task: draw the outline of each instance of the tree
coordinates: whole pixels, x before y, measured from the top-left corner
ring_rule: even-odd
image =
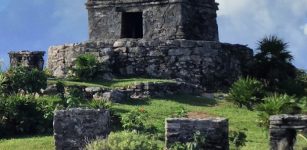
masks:
[[[288,49],[288,44],[281,39],[276,36],[267,36],[258,42],[258,46],[257,50],[259,51],[255,56],[255,61],[251,72],[254,77],[264,82],[266,86],[272,89],[273,90],[278,89],[278,87],[281,83],[285,81],[294,80],[296,77],[296,69],[294,65],[292,63],[293,57]]]

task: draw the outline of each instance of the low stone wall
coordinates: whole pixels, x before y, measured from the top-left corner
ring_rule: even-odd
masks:
[[[278,115],[274,116],[270,116],[270,149],[273,150],[289,150],[293,149],[294,144],[296,136],[296,131],[300,130],[304,130],[307,131],[307,115]]]
[[[61,110],[55,111],[54,116],[54,134],[56,150],[77,150],[83,148],[88,141],[98,138],[105,138],[109,132],[110,112],[106,110],[101,110],[79,109],[71,109],[67,110]]]
[[[163,83],[155,82],[150,82],[146,83],[142,83],[133,85],[123,88],[119,88],[111,90],[112,89],[98,87],[94,87],[70,86],[71,87],[75,87],[79,89],[80,91],[84,93],[84,97],[88,99],[105,99],[110,101],[119,103],[121,102],[125,102],[128,98],[132,98],[136,99],[141,98],[155,97],[170,96],[178,94],[185,94],[200,95],[203,91],[199,86],[190,84],[183,82],[161,82]],[[55,85],[52,85],[48,86],[47,90],[43,91],[43,94],[50,95],[55,95],[57,94],[57,90]],[[67,87],[65,91],[67,94],[68,92],[69,87]]]
[[[67,45],[50,47],[48,53],[48,67],[56,77],[65,77],[67,74],[70,68],[74,66],[74,61],[79,55],[87,53],[95,55],[101,63],[102,61],[109,66],[114,75],[123,76],[146,76],[158,78],[174,79],[179,78],[186,82],[200,85],[207,89],[212,91],[225,89],[231,85],[237,78],[243,74],[247,64],[251,61],[253,54],[251,49],[242,45],[233,45],[224,43],[204,41],[178,40],[169,40],[165,41],[155,40],[128,40],[123,39],[119,40],[110,40],[95,42],[89,42]]]
[[[166,119],[165,129],[166,131],[166,147],[168,148],[173,144],[176,142],[186,143],[191,141],[193,137],[193,134],[198,131],[203,135],[205,139],[205,144],[206,142],[204,149],[217,150],[228,150],[229,148],[228,137],[228,120],[223,118],[218,118],[196,119],[182,118],[178,119],[174,118],[175,119]]]
[[[182,82],[170,82],[160,83],[150,82],[148,83],[142,83],[134,85],[129,86],[124,88],[118,88],[113,90],[102,88],[88,87],[84,89],[84,90],[86,94],[89,99],[105,99],[109,100],[113,102],[123,102],[130,98],[136,99],[140,98],[157,97],[170,96],[178,94],[188,94],[199,95],[202,93],[202,89],[198,86]],[[122,98],[122,100],[119,99]]]

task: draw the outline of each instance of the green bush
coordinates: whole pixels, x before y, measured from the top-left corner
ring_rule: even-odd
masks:
[[[156,150],[163,149],[163,142],[155,140],[149,136],[143,134],[135,133],[137,132],[132,132],[122,131],[124,132],[119,132],[113,133],[113,132],[109,135],[107,139],[103,140],[97,140],[88,144],[85,149],[88,150]]]
[[[258,105],[256,109],[259,111],[258,118],[258,124],[263,127],[269,127],[269,118],[271,115],[284,114],[296,114],[301,112],[301,109],[298,104],[298,100],[294,97],[286,95],[287,94],[281,95],[275,94],[271,96],[269,96],[264,98],[264,103]]]
[[[302,106],[300,107],[304,109],[304,112],[307,112],[307,97],[305,96],[306,97],[302,97],[299,102],[299,105]]]
[[[7,72],[5,73],[6,81],[6,86],[5,88],[8,93],[6,94],[11,94],[22,93],[29,94],[40,93],[41,89],[45,89],[47,86],[47,77],[43,71],[40,71],[36,69],[32,69],[25,67],[14,67],[16,68],[12,68]]]
[[[248,109],[253,109],[253,107],[257,104],[261,103],[262,99],[264,95],[264,90],[263,86],[261,82],[252,78],[246,77],[248,78],[241,78],[232,85],[229,92],[228,96],[226,98],[227,100],[232,102],[240,107],[246,106]]]
[[[62,107],[64,106],[63,99],[61,97],[57,96],[42,96],[44,97],[40,97],[36,98],[36,102],[40,105],[44,113],[44,118],[48,123],[52,123],[53,122],[54,110],[58,108],[58,107]],[[50,126],[51,128],[52,130],[52,126]],[[53,124],[48,124],[51,125]]]
[[[90,81],[96,79],[101,73],[103,64],[100,64],[97,60],[95,56],[90,54],[83,54],[85,55],[80,55],[76,60],[76,66],[72,70],[75,75],[77,79],[85,81]]]
[[[96,109],[110,109],[112,105],[112,103],[106,100],[102,100],[104,99],[100,100],[91,100],[88,105],[89,108]]]
[[[72,87],[68,87],[68,95],[64,98],[66,99],[66,103],[65,107],[71,108],[76,107],[82,107],[80,106],[86,102],[85,100],[85,96],[83,90],[82,92],[82,88],[75,86],[70,86]]]
[[[17,135],[39,134],[42,133],[51,133],[52,129],[52,124],[54,105],[56,104],[51,104],[51,99],[36,99],[31,96],[20,96],[15,95],[7,97],[1,97],[0,104],[0,137],[7,137]]]
[[[245,131],[248,129],[243,129],[241,130],[231,130],[229,134],[230,134],[229,137],[230,143],[233,148],[230,149],[233,149],[238,150],[242,147],[245,146],[245,145],[247,141],[246,139],[247,137],[245,133]]]
[[[143,109],[144,108],[140,108],[131,111],[127,113],[122,115],[121,122],[123,124],[123,128],[127,130],[133,131],[134,130],[141,131],[145,129],[145,125],[144,123],[148,118],[148,112]]]
[[[206,149],[206,145],[205,140],[206,142],[206,137],[204,137],[198,130],[197,132],[193,134],[193,138],[191,142],[183,143],[177,142],[171,145],[172,146],[168,149],[171,150],[204,150]]]
[[[182,106],[181,106],[177,109],[176,110],[176,111],[174,115],[171,116],[174,118],[182,118],[187,117],[187,113],[188,113],[186,109]]]
[[[300,81],[302,80],[294,79],[290,79],[288,80],[287,80],[280,82],[278,86],[279,86],[279,89],[275,92],[281,93],[288,94],[288,95],[301,97],[305,95],[305,87],[304,82]]]

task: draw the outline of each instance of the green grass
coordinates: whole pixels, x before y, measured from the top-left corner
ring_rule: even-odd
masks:
[[[3,150],[53,150],[55,149],[54,145],[54,141],[52,136],[42,136],[38,137],[34,137],[20,138],[5,140],[0,140],[0,149]]]
[[[218,116],[225,117],[229,119],[230,129],[241,129],[245,128],[249,130],[246,131],[248,141],[243,149],[244,150],[265,150],[269,149],[268,144],[269,141],[268,136],[268,132],[262,128],[258,127],[256,122],[257,116],[257,112],[239,108],[235,106],[228,102],[222,101],[209,100],[205,98],[201,98],[193,96],[175,96],[177,97],[159,98],[155,98],[148,100],[132,100],[124,104],[116,104],[113,106],[113,110],[121,114],[125,113],[136,108],[142,107],[149,112],[149,116],[145,123],[148,125],[154,125],[157,129],[156,135],[164,136],[164,123],[165,119],[173,115],[179,108],[184,107],[186,110],[196,112],[203,112],[214,116]],[[42,137],[14,139],[8,140],[4,140],[0,142],[0,149],[28,150],[36,150],[43,149],[50,150],[54,149],[52,136],[48,137]],[[302,138],[298,137],[298,143],[297,149],[302,149],[302,147],[307,145]]]
[[[139,78],[124,78],[120,79],[113,79],[112,81],[98,82],[84,82],[78,81],[60,80],[48,80],[48,84],[54,84],[58,81],[62,81],[66,86],[78,86],[95,87],[110,88],[112,89],[117,88],[121,88],[131,86],[136,84],[153,82],[157,83],[174,82],[176,82],[172,80],[158,79]]]

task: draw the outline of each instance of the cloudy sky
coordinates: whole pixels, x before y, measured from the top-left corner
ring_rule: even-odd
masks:
[[[86,0],[0,0],[0,57],[8,65],[8,59],[7,52],[11,50],[47,50],[50,45],[56,45],[68,43],[84,41],[88,39],[87,13],[84,4]],[[266,35],[277,35],[289,43],[289,49],[295,57],[294,63],[297,67],[307,69],[307,0],[215,0],[221,4],[218,14],[218,21],[220,33],[220,40],[224,42],[246,44],[255,49],[258,41]]]

